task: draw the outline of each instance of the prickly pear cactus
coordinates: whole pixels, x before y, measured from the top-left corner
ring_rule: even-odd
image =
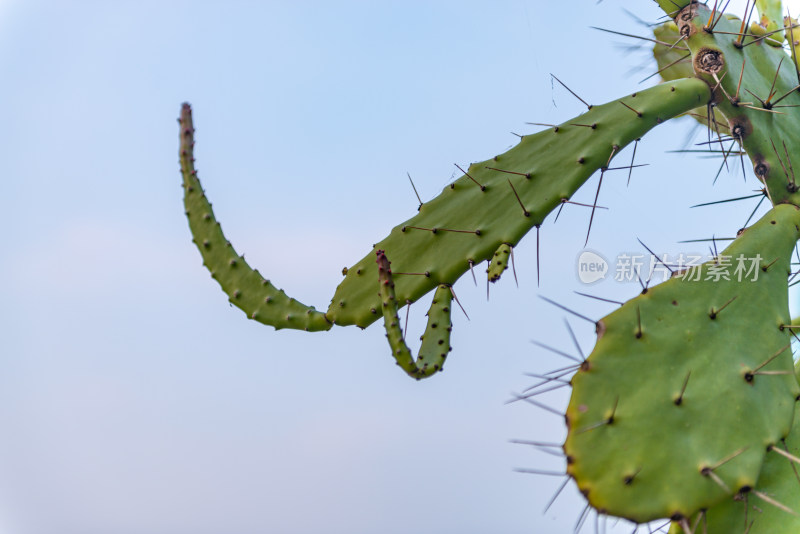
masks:
[[[661,518],[672,519],[672,533],[795,533],[800,527],[800,431],[795,403],[800,393],[791,350],[796,327],[789,319],[788,294],[791,254],[800,236],[800,191],[793,166],[800,161],[800,28],[778,0],[752,0],[741,17],[726,12],[727,1],[655,0],[667,17],[645,39],[651,41],[661,83],[599,106],[587,106],[586,113],[521,138],[516,146],[490,160],[474,163],[408,220],[399,224],[348,269],[325,312],[295,301],[249,266],[226,239],[198,180],[193,158],[194,132],[191,108],[185,103],[180,115],[180,160],[189,226],[205,265],[230,299],[249,318],[274,327],[318,331],[351,324],[365,328],[382,317],[392,357],[407,375],[419,380],[440,372],[450,352],[451,309],[455,296],[453,287],[462,275],[486,261],[487,283],[502,279],[522,238],[566,203],[593,174],[632,168],[615,162],[621,151],[670,118],[690,114],[708,128],[724,157],[746,155],[772,211],[741,233],[723,253],[701,266],[675,273],[669,281],[648,289],[597,323],[597,343],[590,356],[580,363],[571,379],[572,393],[565,415],[568,431],[563,447],[567,463],[566,471],[597,513],[626,518],[638,524]],[[433,291],[434,297],[418,357],[414,357],[400,326],[398,310]],[[759,259],[756,271],[741,273],[731,258]],[[589,229],[598,205],[595,195]]]

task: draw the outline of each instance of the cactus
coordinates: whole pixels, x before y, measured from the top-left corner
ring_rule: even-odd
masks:
[[[517,146],[491,160],[470,165],[463,176],[446,187],[438,197],[421,206],[417,215],[393,229],[389,236],[374,246],[373,251],[382,250],[397,264],[394,283],[397,303],[411,303],[440,285],[452,286],[470,268],[517,244],[521,238],[570,197],[597,170],[608,172],[614,156],[653,127],[706,101],[710,95],[708,84],[696,79],[685,79],[666,83],[600,106],[593,106],[584,114],[546,131],[523,137]],[[374,251],[346,271],[345,278],[336,290],[327,312],[319,312],[290,298],[250,267],[225,238],[199,182],[193,159],[194,131],[190,105],[183,104],[180,121],[180,159],[183,178],[185,208],[195,242],[207,267],[229,297],[230,302],[244,311],[248,317],[276,328],[293,328],[311,331],[328,330],[333,324],[366,327],[380,317],[382,302],[378,290],[379,275]]]
[[[724,534],[744,531],[750,534],[769,534],[787,532],[797,532],[800,527],[800,517],[784,503],[797,503],[800,499],[797,465],[800,460],[800,411],[796,411],[790,433],[782,440],[766,449],[764,462],[756,485],[739,491],[734,496],[696,515],[688,524],[695,526],[687,531],[678,522],[672,523],[671,534],[686,534],[691,531],[712,534]],[[796,373],[800,371],[800,366],[795,366]]]
[[[566,415],[569,432],[563,449],[569,460],[568,471],[594,508],[641,523],[663,517],[684,518],[713,505],[742,487],[754,487],[766,452],[765,447],[779,442],[788,433],[800,387],[794,377],[790,347],[787,276],[791,253],[800,234],[800,209],[780,204],[747,230],[713,261],[678,273],[668,281],[648,290],[598,322],[598,343],[572,379],[573,393]],[[722,261],[731,258],[751,258],[761,255],[764,263],[751,279],[734,272],[738,262]],[[686,433],[710,424],[710,414],[714,414],[715,432]]]
[[[583,114],[520,139],[515,147],[489,160],[471,164],[459,176],[348,269],[325,312],[295,301],[250,267],[225,238],[198,179],[192,154],[195,140],[191,107],[184,103],[180,117],[180,157],[185,206],[193,238],[209,271],[233,304],[249,318],[274,327],[318,331],[351,324],[365,328],[382,317],[392,356],[405,373],[418,380],[440,372],[449,354],[454,286],[461,276],[486,260],[487,283],[498,281],[513,261],[513,251],[523,237],[569,200],[592,175],[633,168],[614,163],[621,151],[670,118],[689,114],[708,127],[726,161],[734,148],[747,157],[772,210],[737,236],[726,250],[701,266],[676,271],[670,280],[649,288],[597,323],[597,343],[591,354],[572,369],[572,395],[565,414],[568,431],[563,447],[569,475],[597,513],[625,518],[639,524],[666,517],[672,521],[672,532],[795,532],[800,512],[800,434],[795,407],[800,391],[790,348],[796,325],[789,318],[788,295],[791,254],[800,236],[800,191],[794,169],[800,150],[796,108],[800,107],[800,29],[778,0],[756,0],[741,18],[724,12],[727,4],[716,1],[710,6],[691,0],[655,0],[669,18],[653,30],[653,52],[662,81],[657,85],[588,109]],[[415,359],[405,340],[397,311],[433,291],[434,295],[419,354]],[[758,267],[746,281],[731,258],[759,259]],[[599,185],[591,209],[589,232],[597,206]],[[754,497],[766,503],[756,510]]]

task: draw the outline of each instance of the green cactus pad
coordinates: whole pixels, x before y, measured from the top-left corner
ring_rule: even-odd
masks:
[[[657,63],[659,76],[665,82],[694,77],[694,71],[692,63],[691,54],[686,46],[679,43],[681,39],[677,26],[674,21],[670,20],[654,29],[654,37],[656,42],[653,46],[653,55]],[[709,123],[707,105],[702,106],[689,111],[685,114],[691,116],[705,128]],[[717,117],[715,123],[720,135],[726,136],[730,134],[728,123],[721,117]]]
[[[770,34],[765,41],[772,46],[782,46],[784,39],[784,28],[783,24],[784,14],[783,8],[781,0],[755,0],[755,4],[758,10],[760,18],[758,25],[764,30],[765,34]]]
[[[591,355],[572,379],[573,392],[566,414],[569,429],[564,448],[568,461],[567,470],[592,505],[601,512],[643,522],[663,517],[686,518],[719,502],[743,488],[755,486],[767,447],[777,443],[789,433],[796,398],[800,390],[792,372],[787,291],[790,254],[800,234],[800,209],[782,204],[740,235],[716,260],[693,268],[640,295],[597,323],[598,341]]]
[[[495,251],[490,261],[487,271],[488,280],[491,282],[495,282],[499,280],[504,271],[508,268],[510,260],[511,248],[508,244],[503,244]]]
[[[663,81],[672,81],[680,79],[695,77],[691,62],[691,55],[686,46],[680,43],[681,37],[676,23],[671,20],[653,29],[653,35],[656,42],[653,46],[653,54],[658,66],[659,75]]]
[[[673,523],[669,534],[797,534],[800,530],[800,486],[800,465],[785,454],[800,460],[800,410],[796,410],[791,431],[787,437],[775,446],[780,452],[771,449],[767,454],[756,486],[747,492],[738,493],[733,497],[698,514],[683,525],[690,527],[688,532],[679,523]]]
[[[695,0],[655,0],[661,9],[670,16],[674,17],[677,13],[679,11],[686,6],[692,3]]]
[[[523,138],[513,149],[490,160],[470,165],[463,176],[444,188],[439,196],[421,206],[417,215],[396,227],[359,262],[348,270],[346,277],[338,287],[326,314],[328,319],[339,325],[355,324],[364,328],[378,319],[380,302],[375,292],[373,282],[378,276],[374,250],[384,250],[394,263],[396,291],[399,302],[414,301],[439,285],[451,285],[473,265],[488,260],[502,244],[515,246],[530,229],[541,224],[549,213],[568,199],[597,169],[604,168],[628,144],[662,122],[708,101],[710,90],[704,82],[694,78],[663,84],[606,104],[592,107],[588,112],[556,127]]]
[[[288,328],[312,331],[329,330],[332,326],[324,314],[289,297],[250,267],[244,259],[232,247],[223,234],[197,177],[193,159],[194,131],[190,105],[183,104],[180,119],[180,161],[183,180],[185,209],[193,236],[193,240],[200,251],[205,265],[229,297],[230,302],[244,311],[249,318],[279,329]]]
[[[430,376],[443,369],[444,363],[450,350],[450,334],[452,330],[451,317],[452,292],[450,286],[442,285],[436,289],[431,307],[428,312],[428,323],[422,339],[419,355],[415,361],[404,339],[403,333],[399,325],[398,308],[390,263],[383,250],[376,251],[379,279],[379,295],[382,301],[382,312],[386,334],[396,362],[408,375],[419,380]]]
[[[797,89],[800,79],[790,56],[782,49],[765,44],[765,39],[751,37],[748,31],[740,39],[741,21],[717,15],[710,25],[711,12],[707,6],[694,3],[682,9],[675,20],[692,53],[695,73],[714,87],[719,86],[714,95],[717,110],[723,113],[729,124],[731,135],[743,145],[754,166],[755,174],[766,186],[773,205],[784,202],[800,204],[800,175],[796,175],[795,166],[800,174],[800,162],[792,161],[791,155],[800,153],[800,136],[796,125],[799,117],[800,93]]]

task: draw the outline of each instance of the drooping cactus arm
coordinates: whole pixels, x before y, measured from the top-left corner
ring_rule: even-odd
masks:
[[[378,250],[376,254],[379,276],[382,311],[387,338],[397,364],[410,376],[419,380],[430,376],[441,370],[450,350],[450,335],[452,327],[450,320],[453,295],[449,286],[442,285],[437,288],[428,315],[428,322],[416,362],[404,340],[403,333],[399,325],[398,309],[390,263],[383,250]]]
[[[800,456],[800,410],[795,409],[794,418],[789,435],[776,444],[769,447],[756,485],[743,492],[739,492],[733,497],[698,513],[692,521],[685,522],[683,527],[680,523],[673,522],[668,534],[728,534],[741,532],[748,534],[792,534],[800,531],[800,515],[795,511],[798,494],[798,469],[797,460]],[[697,524],[698,520],[703,526],[692,531],[684,526]],[[800,380],[800,365],[795,364],[795,378]]]
[[[624,147],[664,121],[708,102],[711,93],[707,83],[697,79],[684,79],[653,87],[603,105],[594,106],[587,112],[556,127],[531,135],[523,136],[518,145],[491,160],[473,164],[465,168],[466,174],[446,187],[439,196],[421,206],[417,215],[398,226],[357,264],[350,268],[335,294],[326,315],[333,322],[340,325],[355,324],[364,328],[380,317],[381,302],[373,288],[378,276],[374,250],[383,249],[394,263],[394,276],[398,302],[414,301],[441,284],[451,285],[472,266],[491,258],[502,245],[515,246],[528,231],[542,223],[547,215],[569,198],[596,170],[608,167],[610,162]]]
[[[180,119],[180,160],[184,191],[184,204],[194,241],[201,253],[205,265],[229,297],[230,302],[244,311],[249,318],[277,328],[290,328],[311,331],[329,330],[332,325],[323,314],[289,297],[247,264],[226,239],[198,180],[193,157],[194,131],[190,104],[183,104]]]

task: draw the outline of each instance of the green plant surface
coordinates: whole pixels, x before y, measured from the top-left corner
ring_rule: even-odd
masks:
[[[784,9],[782,4],[782,0],[755,0],[755,4],[759,14],[759,20],[758,24],[769,37],[766,41],[769,45],[780,47],[784,40]]]
[[[520,239],[572,195],[598,169],[610,166],[614,156],[653,127],[706,101],[710,90],[694,78],[659,85],[606,104],[594,106],[583,114],[537,134],[524,136],[514,148],[490,160],[471,164],[466,170],[466,174],[444,188],[439,196],[423,205],[416,216],[394,227],[389,236],[375,245],[374,250],[383,249],[395,264],[395,272],[416,273],[409,275],[395,275],[398,302],[414,301],[440,284],[451,285],[472,266],[490,259],[501,245],[516,246]],[[326,316],[336,324],[365,327],[377,319],[378,303],[372,281],[378,279],[373,251],[347,270],[347,275],[337,289]]]
[[[784,446],[795,447],[792,425],[800,386],[794,374],[788,297],[791,257],[800,236],[800,190],[793,171],[800,152],[800,82],[793,19],[784,17],[780,0],[754,1],[760,16],[757,23],[725,13],[723,4],[656,0],[671,19],[655,28],[653,52],[663,83],[596,106],[589,105],[583,114],[520,139],[516,145],[493,158],[468,165],[430,201],[420,203],[417,214],[396,226],[359,261],[343,270],[343,277],[325,313],[295,301],[249,266],[224,236],[198,180],[193,158],[194,134],[190,106],[184,105],[181,116],[181,158],[186,210],[194,240],[206,266],[232,302],[252,319],[276,327],[315,331],[350,325],[365,328],[382,317],[392,357],[408,376],[420,380],[441,371],[451,349],[453,285],[477,265],[487,262],[487,285],[503,276],[519,241],[571,198],[599,169],[601,173],[588,227],[590,231],[605,172],[632,168],[613,164],[621,150],[670,118],[688,115],[708,126],[708,145],[718,142],[726,166],[729,154],[747,155],[762,189],[754,195],[769,199],[774,208],[751,227],[742,229],[726,250],[701,266],[678,272],[665,283],[651,287],[596,323],[598,342],[571,379],[572,393],[566,412],[567,436],[563,446],[567,472],[597,514],[621,517],[640,524],[667,517],[687,533],[701,521],[722,532],[737,522],[750,532],[748,494],[768,502],[774,492],[794,503],[797,487],[789,487],[788,469],[775,459]],[[408,347],[398,310],[435,291],[418,357]],[[793,524],[766,514],[757,528],[792,530]],[[757,266],[752,272],[742,270],[748,262]]]
[[[413,302],[439,285],[451,285],[472,266],[492,258],[495,251],[504,246],[515,246],[528,231],[542,223],[547,215],[560,206],[598,169],[608,167],[617,153],[655,126],[704,102],[709,98],[709,87],[699,79],[685,79],[663,84],[602,105],[594,106],[584,114],[545,131],[522,137],[518,145],[493,159],[470,165],[463,176],[444,188],[440,195],[421,206],[417,215],[395,227],[387,238],[373,246],[373,250],[385,250],[395,263],[395,289],[398,303]],[[337,289],[327,312],[323,314],[288,297],[246,264],[224,237],[198,179],[193,160],[194,134],[189,106],[184,104],[181,121],[181,159],[186,209],[194,239],[207,267],[229,297],[230,302],[243,310],[249,318],[280,328],[326,330],[333,324],[367,326],[379,318],[381,303],[376,290],[378,275],[373,252],[347,270],[345,278]]]
[[[796,410],[791,430],[787,436],[768,450],[757,483],[752,487],[747,487],[737,492],[733,497],[697,514],[683,525],[690,526],[688,531],[678,523],[673,523],[669,534],[687,534],[692,533],[715,534],[793,534],[800,531],[800,516],[796,511],[800,506],[800,478],[798,474],[800,459],[800,410]]]
[[[800,233],[800,208],[782,204],[740,235],[716,260],[688,270],[638,296],[598,322],[598,341],[593,351],[572,379],[573,392],[567,410],[568,436],[564,445],[569,472],[593,507],[605,513],[644,522],[663,517],[689,517],[701,509],[710,507],[743,488],[755,486],[767,447],[778,443],[789,431],[799,387],[792,371],[787,293],[790,256]],[[746,278],[736,271],[739,258],[764,258],[758,269]]]
[[[489,266],[487,269],[487,277],[490,282],[495,282],[499,280],[503,273],[508,267],[511,260],[512,249],[509,245],[503,244],[495,251],[492,257],[489,261]]]
[[[799,204],[800,200],[792,156],[800,151],[800,138],[796,127],[797,107],[800,103],[800,94],[796,91],[800,78],[788,54],[782,49],[765,45],[762,39],[740,35],[742,28],[736,19],[714,14],[708,7],[701,4],[691,4],[682,10],[676,19],[680,33],[691,50],[694,72],[716,89],[714,98],[715,106],[727,120],[732,137],[744,147],[753,165],[755,174],[765,185],[773,205],[784,202]]]
[[[180,123],[180,160],[183,179],[185,212],[193,235],[193,241],[202,254],[204,264],[228,296],[231,303],[242,309],[249,318],[277,328],[290,328],[310,331],[329,330],[332,325],[323,314],[289,297],[250,267],[242,256],[237,253],[223,234],[220,225],[215,219],[212,208],[198,179],[194,164],[194,128],[190,105],[184,104],[181,110]]]
[[[380,289],[379,293],[382,300],[382,312],[384,319],[384,325],[392,352],[397,364],[410,376],[417,379],[426,378],[443,369],[444,364],[450,350],[450,333],[452,331],[451,310],[453,295],[450,286],[442,285],[437,288],[428,314],[428,320],[425,332],[421,338],[422,342],[418,356],[415,360],[405,342],[398,315],[398,308],[390,263],[384,252],[379,250],[376,254],[379,273]]]

